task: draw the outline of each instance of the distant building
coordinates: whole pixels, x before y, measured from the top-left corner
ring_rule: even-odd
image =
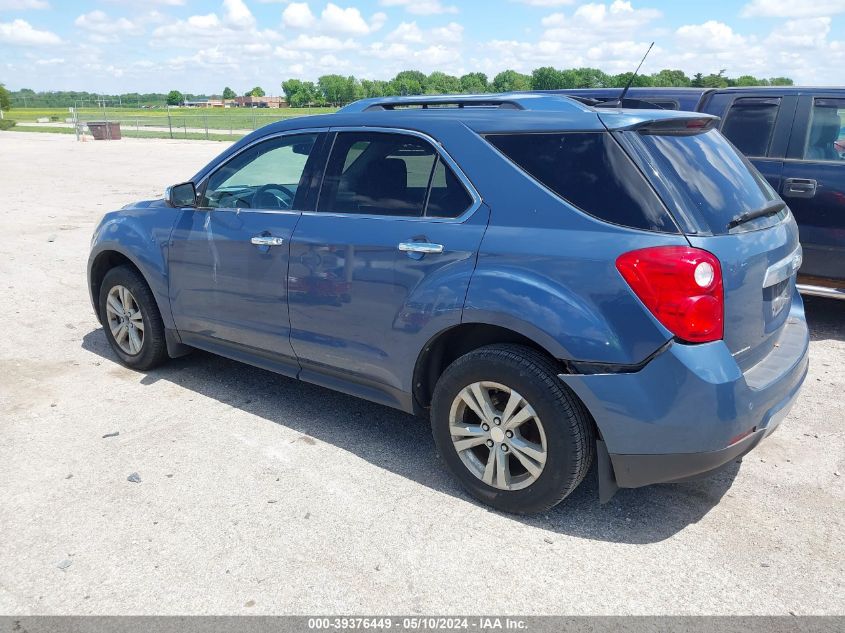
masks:
[[[224,101],[221,99],[209,99],[203,100],[191,101],[187,100],[183,102],[183,106],[188,107],[198,107],[202,108],[215,107],[224,107]]]
[[[283,97],[277,96],[266,96],[262,97],[248,96],[240,96],[232,100],[237,107],[279,108],[288,107],[288,103]]]

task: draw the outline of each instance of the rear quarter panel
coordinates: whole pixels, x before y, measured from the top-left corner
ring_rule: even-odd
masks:
[[[681,234],[655,233],[618,226],[597,220],[570,205],[526,175],[477,134],[469,132],[459,143],[447,145],[447,149],[458,161],[491,209],[490,222],[480,248],[476,269],[470,282],[462,319],[466,323],[487,323],[506,327],[531,338],[558,359],[628,365],[640,363],[672,336],[644,307],[615,268],[616,257],[630,250],[660,245],[688,245]]]

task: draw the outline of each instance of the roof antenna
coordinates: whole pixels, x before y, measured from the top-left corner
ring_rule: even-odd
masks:
[[[655,42],[652,42],[644,55],[636,69],[629,79],[627,83],[619,97],[618,97],[616,105],[620,107],[627,93],[639,71],[646,58],[651,50]]]

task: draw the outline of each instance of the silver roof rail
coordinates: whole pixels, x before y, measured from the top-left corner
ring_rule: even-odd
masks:
[[[520,93],[496,93],[496,94],[460,95],[423,95],[382,97],[358,100],[340,109],[340,113],[349,113],[411,109],[476,108],[492,108],[516,110],[545,111],[588,111],[588,107],[569,96],[554,94]]]

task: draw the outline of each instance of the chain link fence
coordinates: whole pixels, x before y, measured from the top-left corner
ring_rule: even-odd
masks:
[[[84,133],[89,123],[120,123],[121,135],[129,137],[167,138],[178,139],[235,140],[255,130],[271,123],[302,115],[287,113],[282,109],[267,110],[254,108],[250,109],[211,109],[195,112],[174,111],[168,110],[146,114],[123,113],[118,110],[76,113],[64,124],[77,127],[77,134]]]

